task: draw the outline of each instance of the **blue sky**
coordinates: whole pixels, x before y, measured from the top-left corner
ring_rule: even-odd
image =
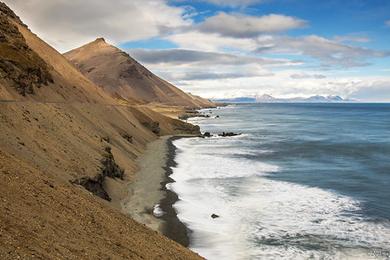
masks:
[[[169,4],[180,7],[189,7],[194,8],[194,12],[200,13],[192,17],[195,23],[200,23],[209,17],[216,15],[220,12],[245,14],[253,16],[261,16],[273,13],[296,17],[304,20],[308,22],[306,27],[286,32],[287,35],[295,36],[316,35],[332,39],[333,38],[350,37],[361,38],[361,41],[352,41],[353,46],[359,46],[365,48],[369,48],[386,51],[390,51],[390,27],[385,24],[386,20],[390,20],[390,1],[382,0],[360,0],[338,1],[334,0],[328,1],[298,0],[264,0],[249,6],[241,5],[236,1],[239,5],[218,5],[206,2],[198,1],[169,1]],[[131,49],[136,48],[164,49],[171,48],[178,48],[177,44],[169,41],[156,38],[151,39],[121,43],[119,47]],[[370,69],[370,74],[374,73],[386,75],[381,69],[386,69],[390,67],[390,58],[385,59],[372,59],[373,69]],[[351,41],[346,40],[346,42],[351,44]]]
[[[269,94],[280,97],[320,95],[335,95],[367,101],[390,101],[390,0],[331,0],[325,1],[303,0],[197,0],[193,1],[179,0],[83,0],[66,1],[56,0],[5,0],[38,35],[62,52],[79,46],[98,37],[104,37],[111,43],[127,51],[152,71],[186,91],[212,98],[262,95]]]

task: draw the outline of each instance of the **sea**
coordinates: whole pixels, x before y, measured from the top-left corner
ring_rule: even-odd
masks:
[[[210,117],[193,118],[189,122],[200,125],[202,131],[214,134],[212,138],[186,138],[173,141],[176,148],[176,167],[172,167],[174,183],[168,184],[168,188],[177,193],[179,200],[174,205],[180,220],[189,228],[190,248],[207,259],[390,259],[390,104],[335,103],[315,104],[290,104],[271,103],[267,104],[239,104],[200,111]],[[231,137],[215,136],[223,132],[234,132],[242,135]]]

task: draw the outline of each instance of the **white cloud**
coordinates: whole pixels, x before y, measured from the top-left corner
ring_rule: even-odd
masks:
[[[275,37],[262,41],[257,51],[260,53],[274,53],[289,54],[309,56],[318,60],[325,66],[352,67],[368,65],[366,59],[385,57],[390,55],[390,51],[378,51],[370,49],[348,45],[341,43],[322,37],[314,35],[299,37],[289,37],[285,36],[281,37]]]
[[[163,77],[173,82],[180,84],[184,82],[189,85],[193,82],[207,81],[212,82],[219,82],[220,80],[227,81],[236,79],[253,78],[271,77],[275,74],[261,67],[254,65],[245,65],[247,66],[236,67],[238,66],[230,67],[225,67],[216,71],[211,71],[208,69],[195,68],[186,70],[177,70],[177,69],[166,71],[166,70],[159,72]],[[214,88],[209,88],[210,90]],[[196,90],[199,91],[199,89]]]
[[[300,19],[294,17],[277,14],[271,14],[263,16],[251,16],[239,14],[229,14],[222,12],[214,16],[207,18],[199,27],[200,31],[208,33],[214,33],[229,37],[244,38],[250,38],[258,36],[265,33],[271,33],[280,32],[303,27],[305,26],[306,22]]]
[[[201,51],[182,49],[163,49],[159,50],[143,49],[133,49],[129,51],[132,56],[143,63],[150,65],[159,64],[157,65],[188,66],[186,67],[195,66],[226,66],[235,65],[237,66],[251,64],[264,65],[262,66],[273,65],[294,65],[301,64],[297,61],[293,61],[285,59],[269,59],[253,56],[239,55],[217,52]]]
[[[220,13],[208,18],[199,24],[195,24],[191,19],[198,14],[196,10],[188,6],[170,6],[167,0],[118,0],[114,1],[100,0],[5,0],[33,31],[61,51],[76,47],[101,36],[116,44],[122,42],[156,37],[170,41],[178,45],[180,49],[166,50],[135,50],[131,52],[153,71],[188,91],[208,97],[230,97],[269,94],[282,97],[320,95],[335,95],[363,99],[390,100],[390,77],[342,77],[333,75],[338,71],[319,71],[318,63],[328,67],[324,69],[345,68],[367,65],[370,59],[390,56],[389,51],[380,51],[354,46],[353,43],[366,43],[368,38],[357,34],[341,35],[329,39],[315,35],[294,37],[278,33],[304,27],[306,22],[298,18],[289,16],[272,14],[258,17],[241,14]],[[219,5],[241,7],[263,2],[256,0],[236,1],[230,0],[199,0]],[[280,57],[296,55],[297,59],[304,59],[307,63],[302,66],[302,62],[285,59],[265,58],[260,56]],[[390,26],[390,20],[385,23]],[[343,69],[339,74],[345,74]]]
[[[187,91],[210,98],[227,98],[268,94],[277,97],[289,98],[298,96],[305,97],[316,95],[338,95],[344,98],[348,98],[357,99],[363,101],[390,101],[390,77],[333,77],[328,75],[327,78],[304,78],[291,80],[290,75],[302,73],[302,71],[287,71],[276,72],[271,76],[256,76],[248,78],[217,79],[181,81],[175,82],[180,86]]]
[[[264,77],[269,77],[273,75],[271,70],[274,66],[283,67],[287,67],[297,65],[296,62],[285,59],[266,59],[259,57],[212,52],[208,52],[180,49],[158,50],[147,50],[139,49],[137,50],[129,50],[130,54],[153,71],[164,78],[175,83],[181,83],[191,81],[196,81],[215,80],[215,81],[241,78]],[[214,87],[218,87],[218,83]]]
[[[67,1],[62,0],[5,0],[39,36],[61,51],[77,47],[100,36],[115,44],[127,41],[159,37],[173,42],[181,48],[214,52],[229,51],[249,53],[256,50],[260,53],[283,53],[307,56],[320,60],[323,65],[349,67],[367,65],[366,59],[373,57],[384,57],[390,53],[355,47],[343,43],[348,40],[354,35],[340,36],[335,40],[330,40],[319,36],[293,37],[268,35],[264,33],[288,30],[304,26],[305,22],[300,19],[288,16],[272,14],[258,17],[236,14],[220,13],[206,19],[202,24],[194,25],[192,19],[185,19],[194,10],[188,7],[177,7],[168,5],[167,0],[118,0],[114,3],[102,0]],[[363,41],[354,37],[355,41]],[[231,1],[230,5],[237,1]]]
[[[350,94],[350,97],[353,98],[366,101],[369,102],[390,102],[390,79],[379,79],[368,82],[363,81],[358,83],[355,90]]]
[[[353,42],[362,43],[366,43],[371,41],[371,39],[365,36],[354,35],[348,34],[350,35],[337,36],[333,37],[334,41],[342,43],[345,42]]]
[[[345,73],[336,73],[332,71],[324,71],[312,70],[295,66],[290,66],[286,63],[277,65],[282,69],[274,70],[271,64],[262,63],[260,59],[257,63],[251,57],[227,54],[182,50],[143,50],[135,55],[149,67],[152,71],[186,91],[209,98],[226,98],[270,94],[277,97],[294,97],[299,96],[306,97],[316,95],[337,95],[347,98],[352,98],[369,101],[375,100],[390,101],[390,77],[349,76],[341,76]]]
[[[190,49],[208,51],[218,51],[226,47],[230,48],[248,50],[255,50],[257,45],[256,42],[251,39],[241,39],[230,37],[223,37],[217,34],[213,34],[205,33],[194,31],[189,31],[170,35],[164,38],[173,42],[183,48]]]
[[[388,21],[385,21],[385,25],[389,27],[390,27],[390,20],[386,20]]]
[[[318,79],[322,79],[326,78],[326,76],[321,74],[315,74],[299,73],[295,73],[297,74],[293,74],[289,77],[293,79],[305,79],[309,78]]]
[[[104,37],[113,43],[117,43],[127,41],[145,39],[161,35],[181,27],[190,25],[193,22],[182,17],[189,12],[185,7],[180,8],[167,5],[166,0],[118,0],[114,1],[98,0],[68,1],[64,0],[4,0],[32,29],[36,33],[48,42],[61,51],[68,50],[79,46],[98,37]]]
[[[294,55],[298,57],[309,57],[320,62],[322,66],[331,67],[341,67],[348,68],[368,65],[371,58],[381,58],[390,56],[390,51],[381,51],[355,46],[338,41],[314,35],[295,37],[276,35],[263,35],[251,38],[238,38],[227,36],[218,35],[220,34],[191,31],[166,36],[166,38],[176,44],[181,48],[203,51],[210,51],[217,52],[228,49],[230,51],[249,53],[254,52],[261,55],[269,54],[288,55]]]

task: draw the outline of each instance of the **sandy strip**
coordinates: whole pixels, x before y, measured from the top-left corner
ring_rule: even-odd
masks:
[[[146,225],[154,230],[160,231],[162,227],[162,221],[153,216],[153,208],[164,196],[164,191],[161,190],[161,184],[165,179],[165,172],[164,168],[166,164],[168,147],[167,146],[167,141],[170,136],[164,136],[148,144],[144,154],[138,158],[137,162],[140,170],[136,173],[135,181],[129,184],[129,196],[122,203],[122,207],[123,211],[137,221]]]
[[[178,199],[177,194],[165,189],[165,184],[173,181],[168,177],[171,173],[170,167],[174,165],[175,148],[172,143],[172,139],[180,138],[183,136],[163,136],[153,142],[149,143],[144,154],[138,158],[137,162],[140,169],[137,173],[133,183],[129,184],[129,190],[128,197],[122,201],[122,209],[124,213],[130,216],[137,221],[146,225],[152,229],[162,233],[171,239],[185,246],[188,246],[189,240],[187,235],[188,231],[185,225],[178,219],[175,211],[172,206]],[[164,211],[164,215],[159,218],[153,215],[153,209],[156,204],[161,204],[161,207]]]

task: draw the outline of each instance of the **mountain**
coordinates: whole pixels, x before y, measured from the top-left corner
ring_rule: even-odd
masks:
[[[239,97],[235,98],[217,99],[213,99],[214,102],[229,103],[326,103],[349,102],[354,102],[354,100],[344,99],[339,96],[323,96],[317,95],[306,98],[301,97],[291,98],[276,98],[267,94],[262,95],[254,97]]]
[[[134,181],[138,166],[137,160],[145,151],[145,147],[160,136],[178,133],[198,134],[200,128],[155,112],[145,105],[124,105],[83,75],[62,55],[31,32],[5,3],[0,2],[0,195],[0,259],[29,259],[33,257],[44,259],[154,259],[163,257],[169,259],[199,259],[196,254],[125,215],[120,201],[128,195],[128,184]]]
[[[347,102],[351,102],[351,100],[341,98],[340,96],[323,96],[317,95],[306,98],[299,97],[293,98],[275,98],[270,95],[261,95],[263,96],[256,97],[256,102],[259,103],[328,103]]]
[[[103,38],[99,38],[94,41],[64,54],[83,74],[96,84],[103,88],[106,92],[111,94],[113,97],[126,100],[130,103],[159,103],[169,105],[182,106],[195,108],[215,106],[210,101],[185,93],[171,84],[155,75],[135,60],[127,53],[109,44]]]
[[[345,100],[339,96],[323,96],[315,95],[317,96],[312,96],[308,98],[304,99],[307,102],[343,102],[348,100]]]
[[[267,94],[262,94],[264,95],[255,98],[255,99],[258,103],[259,101],[266,102],[271,102],[275,100],[276,99],[272,96]]]

